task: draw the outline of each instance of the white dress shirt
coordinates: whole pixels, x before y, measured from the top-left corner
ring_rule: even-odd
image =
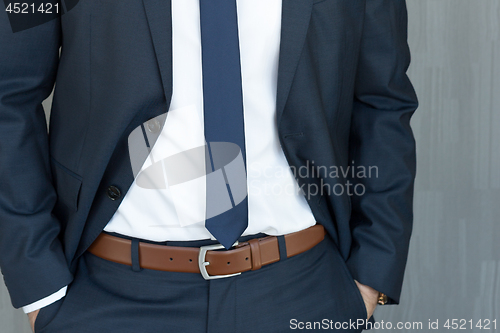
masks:
[[[241,61],[248,185],[248,226],[243,235],[262,233],[273,235],[281,235],[305,229],[315,224],[315,220],[305,199],[299,190],[280,145],[276,121],[276,98],[281,25],[282,0],[237,0],[238,21]],[[204,145],[201,38],[199,0],[172,0],[173,34],[173,95],[166,123],[150,154],[157,161],[180,152]],[[183,214],[190,213],[170,188],[153,190],[140,187],[134,181],[118,209],[104,230],[133,237],[155,241],[181,241],[207,239],[213,238],[204,225],[204,221],[193,223],[183,223]],[[33,312],[39,304],[40,308],[60,299],[65,294],[65,289],[25,308]],[[144,165],[143,169],[152,163],[149,159]]]

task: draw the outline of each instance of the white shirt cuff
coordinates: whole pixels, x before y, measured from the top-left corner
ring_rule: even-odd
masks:
[[[40,309],[49,305],[65,297],[67,290],[67,286],[65,286],[57,292],[42,299],[26,306],[22,308],[24,312],[26,314]]]

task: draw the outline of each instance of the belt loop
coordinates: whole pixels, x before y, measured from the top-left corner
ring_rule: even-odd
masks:
[[[260,248],[259,240],[257,239],[252,239],[248,241],[248,242],[250,246],[252,263],[252,270],[257,270],[261,268],[262,266]]]
[[[287,256],[287,252],[285,239],[284,235],[279,235],[281,236],[277,236],[279,249],[280,259],[280,261],[286,260],[288,258]]]
[[[132,270],[135,272],[140,272],[141,270],[139,259],[139,240],[135,239],[132,239],[131,248],[131,252]]]

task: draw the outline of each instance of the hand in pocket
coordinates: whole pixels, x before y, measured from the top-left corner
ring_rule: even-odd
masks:
[[[28,313],[28,316],[31,328],[34,333],[34,327],[36,319],[40,310],[35,310],[35,311]]]
[[[364,285],[355,280],[355,282],[361,294],[364,301],[367,312],[367,319],[369,319],[373,314],[377,306],[378,302],[378,298],[379,292],[372,288],[366,285]]]

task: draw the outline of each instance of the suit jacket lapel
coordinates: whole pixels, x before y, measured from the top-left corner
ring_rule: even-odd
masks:
[[[278,76],[277,101],[277,123],[280,123],[281,118],[300,57],[304,45],[311,16],[313,0],[283,0],[282,9],[282,20],[281,39]]]
[[[283,0],[282,11],[282,22],[278,77],[277,100],[277,120],[279,124],[284,107],[286,103],[296,69],[305,41],[311,15],[313,0]],[[143,0],[161,75],[166,99],[169,103],[172,95],[172,33],[171,0]]]
[[[169,104],[172,96],[172,65],[172,21],[171,0],[143,0],[147,18],[153,42],[162,81],[167,104]]]

